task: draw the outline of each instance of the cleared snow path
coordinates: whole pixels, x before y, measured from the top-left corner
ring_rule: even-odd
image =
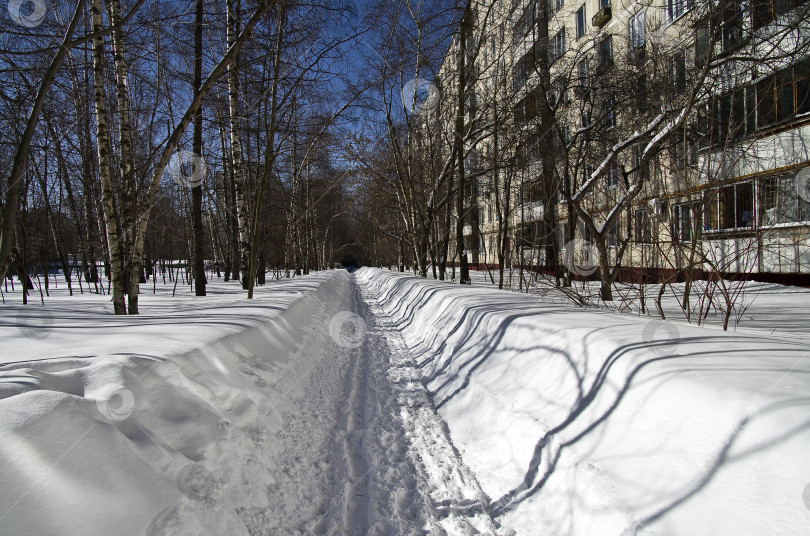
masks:
[[[362,294],[368,308],[366,312],[367,318],[375,318],[375,329],[369,338],[369,345],[376,357],[375,366],[378,375],[383,375],[391,389],[390,406],[399,409],[399,416],[404,424],[410,457],[417,461],[418,477],[430,497],[431,511],[431,527],[437,534],[514,534],[510,530],[498,527],[485,510],[485,505],[490,502],[473,475],[460,458],[448,435],[446,425],[436,412],[433,403],[419,377],[417,366],[406,346],[397,327],[379,306],[378,299],[368,288],[362,288]]]
[[[351,278],[339,303],[344,310],[323,315],[322,320],[328,320],[332,344],[309,372],[290,388],[294,402],[280,405],[282,427],[276,437],[279,445],[267,507],[242,510],[241,517],[252,534],[361,534],[382,535],[415,534],[512,534],[498,527],[484,510],[489,501],[468,468],[462,462],[449,439],[444,421],[437,415],[423,385],[417,380],[418,372],[396,327],[390,324],[373,297]],[[326,327],[315,322],[305,340],[314,341],[325,335]],[[297,352],[310,356],[319,346],[316,342],[303,343]]]

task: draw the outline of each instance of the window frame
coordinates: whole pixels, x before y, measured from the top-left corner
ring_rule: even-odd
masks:
[[[606,187],[608,190],[612,190],[618,188],[619,184],[619,174],[618,161],[616,157],[613,157],[610,161],[604,173],[605,173]]]
[[[628,24],[628,29],[630,48],[635,49],[643,48],[646,43],[646,8],[642,8],[629,19]]]
[[[788,0],[780,3],[778,0],[752,0],[750,8],[752,29],[757,30],[764,27],[776,21],[781,17],[807,1],[808,0]]]
[[[553,37],[549,41],[549,63],[552,64],[564,56],[567,51],[567,47],[565,31],[565,25],[563,25]]]
[[[576,12],[576,38],[578,39],[583,37],[587,32],[587,26],[586,5],[584,2]]]
[[[611,94],[611,96],[606,97],[603,103],[603,125],[605,131],[610,131],[616,127],[616,113],[614,103],[614,98]]]
[[[692,9],[692,0],[667,0],[667,5],[666,5],[668,21],[671,23],[675,22]]]
[[[761,227],[770,228],[798,226],[807,226],[810,222],[810,200],[805,199],[797,192],[796,181],[799,175],[806,167],[797,170],[759,179],[759,204],[758,215]],[[776,214],[776,219],[772,221],[765,221],[770,219],[768,213],[772,209]],[[765,199],[770,190],[775,197],[771,203]],[[789,219],[783,217],[791,212],[796,215]],[[789,193],[791,198],[787,199],[779,194]],[[792,206],[784,209],[784,202],[789,202]],[[789,181],[789,185],[783,185],[783,181]],[[773,186],[767,185],[774,182]]]
[[[569,100],[567,80],[564,76],[560,76],[553,81],[552,84],[553,92],[552,90],[553,102],[552,100],[553,107],[557,107],[561,105],[567,104]]]
[[[613,36],[609,34],[601,38],[598,44],[598,55],[600,68],[604,69],[613,65],[614,61]]]
[[[611,223],[605,230],[605,239],[607,248],[619,248],[619,235],[620,223],[621,217],[619,217]]]
[[[698,202],[694,201],[687,201],[674,204],[672,207],[672,241],[680,244],[696,242],[701,240],[702,214]],[[688,218],[684,218],[684,213],[688,214]]]
[[[636,208],[633,214],[634,232],[633,243],[648,245],[653,243],[652,236],[652,219],[650,216],[649,211],[645,208]]]
[[[720,16],[720,39],[721,51],[724,53],[735,50],[741,46],[746,42],[745,24],[748,11],[748,0],[725,0]]]
[[[756,117],[756,129],[760,130],[791,121],[797,117],[810,113],[810,57],[805,59],[769,75],[751,86],[755,87]],[[784,98],[788,91],[790,95],[789,108],[785,109],[787,103]]]
[[[751,179],[713,188],[704,193],[704,230],[706,234],[714,234],[748,232],[754,231],[757,227],[755,204],[756,200],[755,189],[755,182]],[[741,210],[741,204],[744,200],[740,190],[750,186],[750,205],[749,210]],[[744,221],[745,212],[749,212],[749,225],[738,225],[739,221]],[[717,227],[710,227],[714,222],[715,217]],[[727,226],[728,221],[732,221],[734,226]],[[712,213],[707,217],[706,213],[710,211]]]
[[[687,87],[687,77],[686,54],[686,50],[680,50],[675,52],[672,56],[673,82],[673,89],[676,95],[679,95],[685,92]]]
[[[589,164],[584,164],[580,170],[581,179],[580,188],[589,180],[591,176],[594,172],[594,167]],[[594,188],[590,188],[590,189],[586,191],[584,195],[587,197],[593,195]]]
[[[581,60],[577,62],[577,94],[584,97],[586,96],[589,88],[589,83],[590,77],[588,59],[583,57]]]

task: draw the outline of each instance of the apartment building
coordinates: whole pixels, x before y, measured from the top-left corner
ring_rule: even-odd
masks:
[[[686,271],[699,277],[745,273],[762,280],[810,285],[810,22],[807,0],[773,0],[701,2],[694,0],[539,0],[484,0],[475,4],[469,27],[466,126],[471,135],[464,142],[470,179],[464,208],[465,246],[472,266],[497,263],[495,253],[502,227],[498,215],[508,220],[507,242],[512,266],[521,263],[549,273],[571,267],[564,257],[574,246],[579,259],[597,254],[591,243],[599,243],[622,279],[641,281],[678,280]],[[458,40],[453,42],[440,74],[447,95],[457,83]],[[445,108],[439,122],[446,129],[453,125],[453,111]]]

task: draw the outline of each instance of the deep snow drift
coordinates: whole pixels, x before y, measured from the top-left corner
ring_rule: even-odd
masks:
[[[732,334],[712,329],[544,304],[518,294],[460,286],[367,269],[357,276],[379,296],[420,362],[426,384],[459,452],[491,499],[491,510],[520,534],[570,534],[719,535],[807,534],[810,523],[810,383],[810,359],[806,344],[778,337]]]
[[[4,304],[0,318],[0,338],[3,342],[0,376],[0,534],[248,534],[248,527],[238,514],[252,508],[261,509],[281,501],[272,492],[284,413],[292,411],[308,372],[337,347],[328,332],[329,320],[344,303],[349,276],[337,272],[273,283],[258,291],[258,298],[249,303],[236,286],[211,289],[213,295],[205,298],[142,295],[142,316],[130,318],[110,316],[109,297],[89,295],[45,301],[47,306]]]

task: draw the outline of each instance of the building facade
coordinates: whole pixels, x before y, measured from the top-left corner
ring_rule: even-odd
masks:
[[[701,3],[694,0],[549,0],[484,0],[471,4],[465,55],[465,78],[459,77],[459,39],[455,39],[439,72],[444,100],[457,93],[459,80],[466,81],[464,144],[467,192],[463,210],[465,249],[473,266],[496,265],[498,246],[505,246],[510,266],[522,265],[551,274],[571,273],[582,278],[594,274],[599,255],[626,281],[676,281],[688,273],[700,277],[741,274],[757,279],[810,285],[810,2],[803,0],[727,0]],[[443,106],[435,124],[452,133],[457,107]]]

